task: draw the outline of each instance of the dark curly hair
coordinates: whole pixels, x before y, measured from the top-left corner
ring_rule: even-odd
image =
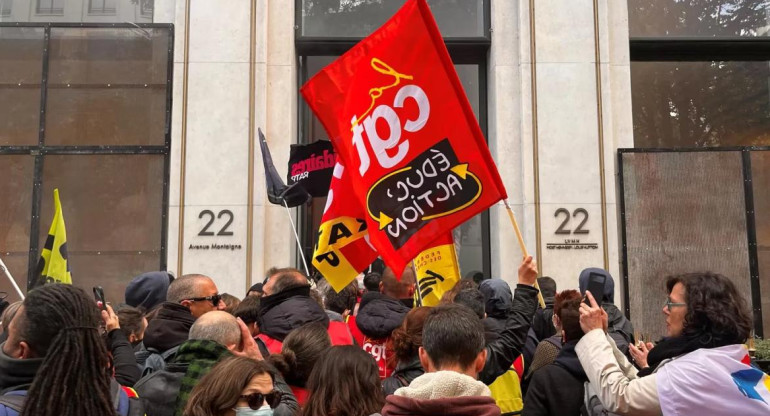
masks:
[[[752,328],[752,318],[745,299],[740,295],[732,281],[720,274],[707,272],[703,273],[690,273],[667,277],[666,285],[669,295],[676,283],[682,283],[685,288],[685,300],[687,307],[683,331],[683,335],[696,338],[700,338],[702,342],[717,345],[727,345],[743,343],[750,335]]]

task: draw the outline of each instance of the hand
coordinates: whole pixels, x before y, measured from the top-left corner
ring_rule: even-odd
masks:
[[[351,310],[346,308],[342,314],[343,322],[347,322],[349,317],[351,314]]]
[[[538,273],[536,260],[534,260],[532,256],[526,256],[519,267],[518,272],[518,283],[533,286],[535,285]]]
[[[240,350],[232,351],[234,355],[252,359],[258,361],[264,360],[262,355],[246,324],[240,318],[236,318],[241,331],[241,335]]]
[[[649,352],[654,346],[652,343],[648,343],[640,342],[638,347],[632,344],[629,344],[629,351],[631,355],[634,362],[642,368],[646,368],[649,367],[647,359]]]
[[[120,327],[119,320],[112,307],[109,304],[105,306],[107,310],[101,310],[101,317],[105,325],[106,331],[108,333],[115,329],[119,329]]]
[[[603,329],[606,331],[605,326],[608,318],[606,313],[596,302],[590,291],[586,291],[586,296],[589,300],[590,306],[583,303],[580,304],[580,324],[583,331],[587,333],[595,329]]]

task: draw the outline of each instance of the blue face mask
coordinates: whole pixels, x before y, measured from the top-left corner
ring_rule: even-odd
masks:
[[[273,409],[271,409],[269,405],[263,405],[260,409],[254,410],[247,406],[245,407],[235,407],[236,416],[273,416]]]

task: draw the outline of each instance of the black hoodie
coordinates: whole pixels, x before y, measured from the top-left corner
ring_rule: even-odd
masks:
[[[564,344],[555,362],[535,371],[526,394],[522,414],[527,416],[536,415],[580,415],[580,410],[584,402],[584,383],[588,380],[575,351],[575,347],[579,339]]]
[[[282,292],[261,298],[258,322],[261,333],[282,342],[291,331],[307,323],[318,322],[327,327],[329,326],[329,317],[316,301],[310,297],[310,286],[302,285],[287,289]]]
[[[411,309],[399,300],[377,292],[368,292],[362,299],[356,319],[356,324],[360,331],[367,337],[378,340],[389,337],[393,331],[401,325],[406,315]]]
[[[152,348],[161,353],[179,345],[186,341],[189,337],[189,332],[196,319],[191,313],[189,309],[183,305],[171,302],[164,302],[161,307],[156,317],[149,324],[146,330],[143,340],[144,346],[148,349]]]

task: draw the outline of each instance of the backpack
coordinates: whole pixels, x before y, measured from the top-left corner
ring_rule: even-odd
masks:
[[[119,416],[144,416],[145,413],[140,401],[135,398],[129,398],[117,382],[112,379],[110,388],[115,408]],[[18,390],[5,393],[0,397],[0,415],[5,416],[18,416],[22,411],[26,400],[27,390]]]
[[[588,416],[617,416],[617,414],[609,411],[603,405],[589,382],[584,382],[584,404],[581,410],[581,415]]]
[[[171,361],[175,356],[180,346],[176,346],[167,350],[162,353],[153,348],[149,348],[146,350],[149,354],[144,362],[142,369],[142,378],[157,371],[165,370],[167,362]]]

